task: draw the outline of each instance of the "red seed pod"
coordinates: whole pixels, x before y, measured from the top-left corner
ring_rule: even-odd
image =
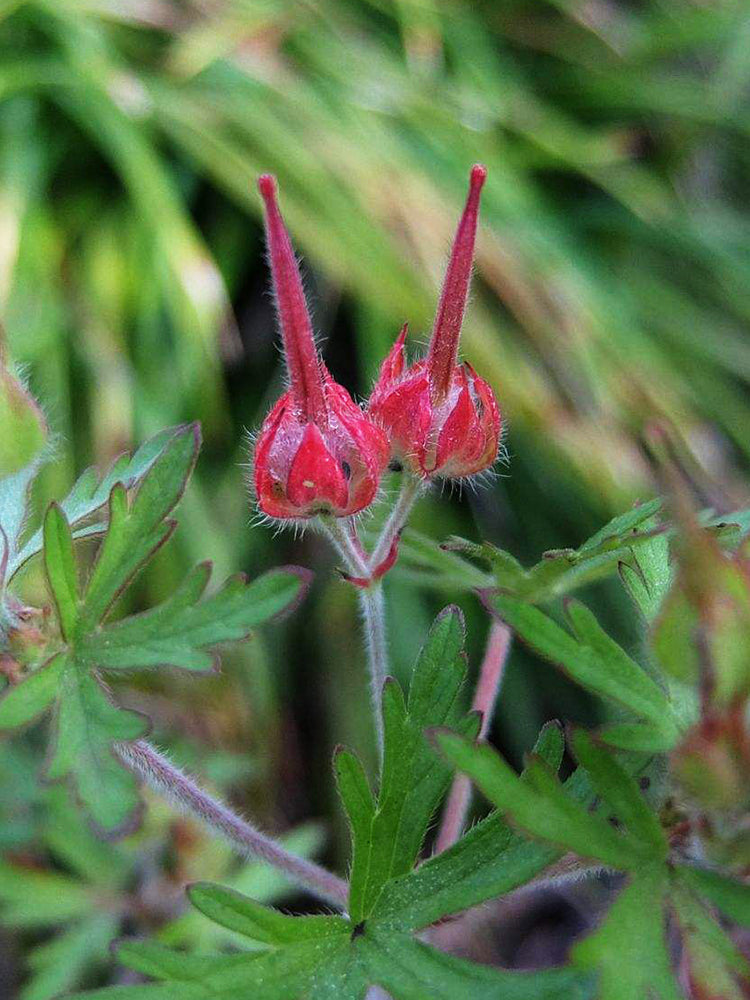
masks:
[[[407,368],[404,347],[407,331],[405,325],[383,364],[368,405],[370,415],[387,433],[394,454],[421,476],[467,477],[488,468],[497,458],[502,424],[499,409],[491,388],[468,363],[458,364],[458,347],[471,276],[481,191],[486,177],[486,169],[480,165],[472,167],[468,197],[455,237],[441,295],[427,357]]]
[[[362,412],[345,389],[333,380],[318,354],[296,259],[276,201],[276,181],[270,174],[259,178],[259,189],[264,200],[266,231],[277,309],[291,384],[264,420],[254,448],[254,487],[259,508],[268,516],[283,519],[305,519],[324,512],[343,517],[356,513],[372,502],[390,453],[384,432]]]

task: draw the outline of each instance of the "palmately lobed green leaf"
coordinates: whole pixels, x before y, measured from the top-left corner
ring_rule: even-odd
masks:
[[[9,730],[24,726],[32,722],[50,708],[58,696],[62,676],[67,664],[67,659],[64,653],[59,653],[40,668],[28,675],[21,683],[9,686],[0,698],[0,730]]]
[[[294,917],[266,908],[246,896],[220,885],[199,883],[189,890],[191,900],[208,918],[265,946],[265,951],[235,955],[188,955],[148,942],[127,942],[118,950],[122,963],[163,983],[149,987],[137,1000],[161,1000],[163,986],[176,983],[190,1000],[232,1000],[245,993],[284,1000],[362,1000],[369,985],[380,985],[396,1000],[488,996],[503,1000],[551,1000],[565,995],[566,1000],[591,1000],[594,981],[587,975],[568,969],[522,973],[482,967],[448,956],[415,940],[412,933],[450,913],[482,901],[523,883],[560,855],[554,848],[522,840],[495,814],[475,827],[452,848],[405,875],[385,883],[373,912],[364,920],[334,916]],[[354,816],[369,821],[375,806],[358,759],[342,749],[334,757],[340,783],[347,788],[344,797]],[[562,759],[563,743],[560,726],[547,724],[534,749],[555,770]],[[81,995],[86,1000],[130,1000],[122,987]],[[580,798],[581,790],[574,776],[572,794]]]
[[[428,860],[412,872],[391,881],[386,885],[373,911],[372,917],[395,929],[420,930],[440,920],[507,893],[525,884],[560,858],[560,848],[527,839],[513,832],[500,814],[494,813],[472,828],[452,847]]]
[[[668,853],[668,840],[657,816],[646,802],[634,778],[616,760],[612,754],[600,746],[584,730],[575,730],[572,743],[574,752],[579,762],[588,774],[595,790],[634,839],[639,840],[650,849],[656,859],[666,860]]]
[[[298,601],[306,586],[308,573],[294,568],[275,570],[249,583],[242,577],[231,578],[215,593],[203,596],[210,574],[210,563],[197,566],[173,595],[154,609],[112,624],[101,624],[117,597],[172,530],[173,522],[167,519],[182,493],[196,458],[199,439],[197,427],[189,426],[157,436],[129,462],[118,462],[100,485],[89,476],[80,481],[66,502],[50,505],[43,526],[45,572],[56,609],[65,650],[6,691],[0,702],[0,729],[23,726],[53,708],[54,724],[46,774],[51,779],[67,778],[98,828],[110,836],[122,834],[133,825],[139,806],[137,781],[118,757],[112,744],[139,739],[148,729],[147,719],[116,707],[100,679],[98,670],[124,671],[167,664],[194,671],[212,669],[216,645],[245,638],[254,627],[277,616]],[[86,587],[81,591],[73,547],[74,536],[65,508],[76,514],[102,501],[104,485],[109,487],[110,522]],[[131,499],[124,482],[111,480],[119,474],[140,477],[138,489]]]
[[[574,965],[583,970],[597,972],[599,981],[598,996],[601,1000],[631,1000],[649,997],[660,1000],[682,1000],[672,969],[666,938],[666,919],[665,906],[667,887],[666,868],[656,865],[634,874],[611,907],[604,921],[594,933],[574,946],[572,956]]]
[[[684,865],[676,869],[676,876],[694,891],[708,900],[730,919],[741,926],[750,928],[750,885],[721,872],[699,867]]]
[[[729,931],[720,924],[679,876],[671,881],[669,902],[682,936],[682,970],[688,969],[691,983],[698,996],[717,996],[724,1000],[747,1000],[747,984],[750,979],[750,964],[732,939]]]
[[[512,554],[486,542],[478,544],[453,535],[441,546],[410,528],[402,539],[399,565],[401,574],[439,590],[453,591],[457,589],[487,591],[498,588],[509,595],[536,604],[566,596],[619,570],[623,583],[648,622],[653,621],[671,584],[670,543],[675,529],[659,521],[662,505],[661,499],[653,499],[617,516],[577,549],[548,550],[539,562],[526,569]],[[720,518],[707,511],[701,517],[701,522],[716,536],[723,547],[734,549],[747,533],[749,517],[745,510]],[[491,574],[482,569],[477,563],[490,566]]]
[[[508,1000],[549,1000],[564,995],[567,1000],[589,1000],[592,995],[593,979],[570,968],[538,972],[515,972],[482,966],[451,957],[416,940],[412,936],[375,919],[357,925],[341,917],[289,917],[259,906],[246,898],[227,897],[219,886],[202,886],[193,898],[210,917],[247,930],[252,938],[266,937],[267,951],[221,956],[186,955],[148,942],[125,942],[118,952],[123,964],[163,982],[142,995],[143,1000],[159,1000],[163,985],[177,982],[187,993],[202,1000],[234,1000],[235,996],[257,995],[270,1000],[362,1000],[368,987],[376,984],[388,990],[394,1000],[424,1000],[428,997],[471,998],[478,996]],[[88,1000],[128,1000],[127,987],[82,994]]]
[[[206,916],[223,927],[243,935],[254,941],[274,946],[345,935],[351,932],[350,920],[336,916],[315,916],[293,917],[257,903],[235,890],[215,883],[200,882],[188,887],[188,895],[192,904]]]
[[[349,825],[351,844],[349,911],[357,921],[363,917],[365,903],[364,896],[370,861],[373,825],[376,809],[376,803],[366,774],[358,756],[339,746],[334,755],[333,765],[338,793],[344,807]]]
[[[55,602],[61,632],[64,639],[69,642],[75,638],[79,607],[79,590],[73,546],[73,537],[67,520],[59,505],[52,503],[48,509],[43,525],[45,570],[49,587]]]
[[[559,848],[526,839],[511,830],[500,813],[496,812],[475,825],[447,850],[430,858],[410,873],[388,883],[376,905],[374,915],[389,926],[404,930],[419,930],[444,918],[502,895],[529,881],[560,857]],[[533,750],[534,757],[543,760],[556,772],[559,767],[564,753],[564,741],[559,724],[549,723],[542,728]],[[586,798],[580,771],[569,778],[565,788],[580,800]]]
[[[129,968],[143,975],[149,976],[156,980],[201,983],[206,977],[215,973],[225,971],[231,963],[225,955],[214,955],[194,954],[170,948],[151,940],[127,940],[120,943],[117,949],[118,959]],[[247,954],[235,955],[239,967],[244,968]]]
[[[648,723],[623,723],[606,724],[598,730],[598,737],[609,746],[616,749],[645,753],[650,755],[667,753],[673,749],[675,744],[674,736]]]
[[[166,446],[175,435],[185,431],[185,427],[167,428],[144,443],[131,457],[124,455],[117,459],[101,479],[92,467],[81,475],[68,495],[59,502],[59,506],[74,530],[75,537],[80,537],[91,530],[80,525],[102,510],[108,502],[111,491],[116,483],[121,483],[130,490],[140,481],[163,452]],[[22,521],[19,521],[17,530],[12,540],[7,579],[11,579],[18,569],[43,548],[43,534],[41,528],[34,532],[21,547],[16,544]],[[2,506],[3,488],[0,480],[0,524],[2,524]],[[102,534],[107,526],[97,525],[95,533]]]
[[[76,994],[75,997],[87,1000],[215,1000],[203,985],[196,983],[186,983],[181,981],[131,986],[111,986]]]
[[[115,601],[146,562],[171,534],[176,523],[167,518],[181,497],[196,460],[200,442],[199,429],[193,425],[176,432],[168,441],[156,461],[151,464],[131,502],[124,484],[117,482],[110,493],[108,527],[83,596],[79,616],[79,629],[83,632],[89,631],[101,622]]]
[[[564,670],[568,676],[597,695],[610,699],[645,721],[673,745],[679,737],[678,723],[667,696],[651,677],[603,630],[590,610],[578,601],[567,602],[567,613],[576,635],[571,634],[537,608],[523,601],[497,593],[486,593],[483,598],[490,611],[505,621],[534,652]]]
[[[497,808],[524,832],[562,848],[574,851],[581,857],[592,859],[619,870],[636,870],[657,855],[653,844],[645,844],[616,830],[600,815],[588,812],[583,806],[568,794],[545,762],[532,756],[527,763],[524,781],[497,752],[487,745],[473,745],[462,737],[447,732],[436,735],[440,749],[453,764],[469,776]]]
[[[162,666],[172,666],[192,671],[208,671],[215,667],[216,657],[211,651],[220,644],[245,639],[254,628],[271,620],[295,605],[306,588],[308,576],[303,570],[287,568],[271,571],[248,583],[242,575],[231,578],[215,593],[201,600],[211,575],[210,562],[195,566],[172,596],[153,609],[94,629],[79,638],[77,645],[78,655],[82,660],[102,669],[119,671]]]
[[[633,601],[647,623],[654,621],[673,582],[673,570],[670,560],[670,551],[669,538],[667,532],[661,532],[646,540],[635,549],[631,561],[621,562],[619,568],[621,580]],[[656,518],[645,523],[646,527],[656,528]]]
[[[120,836],[130,830],[136,821],[139,804],[138,784],[133,774],[125,768],[113,753],[112,742],[137,740],[148,732],[149,724],[146,718],[133,712],[123,710],[114,705],[96,677],[84,665],[67,656],[60,679],[54,727],[54,743],[46,769],[46,778],[53,780],[65,778],[73,782],[78,797],[85,805],[95,825],[109,836]]]
[[[647,527],[651,529],[656,527],[653,520],[662,508],[662,501],[658,497],[647,502],[636,504],[632,509],[614,517],[575,551],[581,556],[610,547],[619,547],[630,538],[634,529]]]
[[[133,856],[128,847],[123,847],[101,837],[93,830],[84,812],[71,800],[65,788],[59,785],[49,785],[43,789],[43,800],[50,820],[45,826],[43,837],[45,846],[57,863],[74,873],[78,879],[92,887],[96,896],[105,886],[110,893],[120,886],[126,888],[132,876]]]
[[[577,549],[551,550],[533,566],[526,568],[511,554],[486,542],[478,545],[461,538],[452,537],[440,547],[413,532],[408,532],[404,544],[404,563],[410,573],[421,572],[426,582],[438,586],[443,583],[466,588],[488,589],[487,574],[483,574],[474,561],[490,565],[495,586],[512,596],[535,603],[566,595],[583,586],[603,578],[616,570],[620,564],[633,564],[642,545],[647,545],[652,537],[663,532],[663,527],[656,525],[656,517],[661,507],[661,500],[654,499],[617,516]]]
[[[498,586],[531,603],[537,603],[570,594],[575,590],[605,577],[615,570],[619,564],[631,562],[642,544],[647,543],[654,533],[661,530],[654,526],[654,519],[661,506],[661,500],[655,499],[615,517],[578,548],[547,551],[539,562],[525,571],[525,576],[517,588],[508,587],[495,556],[492,560]]]
[[[361,938],[357,947],[369,981],[384,988],[397,1000],[466,1000],[476,1000],[480,997],[489,1000],[571,1000],[590,1000],[593,995],[593,979],[569,969],[528,972],[508,971],[478,964],[448,955],[407,935],[380,930],[376,927]]]
[[[372,811],[373,798],[362,772],[349,755],[338,758],[339,787],[354,835],[353,858],[350,885],[350,913],[356,922],[371,912],[386,882],[411,870],[415,863],[431,818],[450,779],[450,771],[425,739],[425,731],[432,726],[449,724],[476,733],[478,720],[472,716],[462,718],[457,702],[465,675],[464,636],[463,618],[457,608],[448,608],[438,616],[417,661],[407,700],[396,681],[389,679],[383,689],[383,707],[385,746],[380,788]]]
[[[202,983],[211,999],[229,1000],[244,992],[271,1000],[289,1000],[293,997],[305,997],[318,981],[329,976],[333,965],[341,983],[341,961],[351,957],[350,932],[345,934],[292,942],[283,946],[243,956],[244,961],[238,961],[235,956],[225,956],[223,967],[218,967],[202,979]]]

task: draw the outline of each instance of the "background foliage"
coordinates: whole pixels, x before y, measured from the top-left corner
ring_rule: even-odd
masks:
[[[484,535],[530,565],[547,549],[580,544],[608,517],[655,492],[645,440],[655,420],[673,424],[679,456],[701,498],[720,512],[747,505],[750,348],[744,330],[750,310],[747,197],[750,17],[740,0],[703,5],[685,0],[434,3],[427,0],[348,2],[110,0],[3,0],[0,7],[0,313],[10,355],[24,367],[58,440],[58,458],[39,476],[39,500],[63,495],[87,463],[104,464],[165,426],[200,418],[205,444],[175,539],[135,588],[134,603],[157,602],[197,559],[214,558],[217,579],[289,561],[318,569],[318,582],[301,613],[226,657],[221,678],[144,682],[130,701],[159,720],[159,734],[189,766],[199,752],[202,768],[274,830],[335,811],[329,748],[368,730],[353,597],[326,572],[331,559],[319,541],[253,530],[244,488],[245,428],[255,428],[282,384],[254,184],[260,170],[278,174],[287,219],[307,265],[317,324],[333,374],[364,393],[402,321],[410,320],[414,346],[424,340],[469,165],[477,159],[488,165],[474,297],[463,340],[466,355],[492,383],[504,408],[510,466],[484,489],[419,505],[415,528],[434,537]],[[194,920],[152,905],[161,879],[179,879],[210,847],[195,830],[155,818],[157,829],[122,847],[139,874],[116,875],[114,861],[86,874],[88,896],[136,930]],[[63,855],[61,806],[30,790],[34,733],[26,750],[3,747],[3,849],[58,878],[83,864]],[[520,648],[514,651],[496,724],[495,739],[516,761],[549,715],[588,721],[592,704]],[[428,579],[414,558],[387,583],[400,610],[392,642],[397,671],[405,677],[436,609],[457,598],[467,612],[474,668],[486,620],[456,571],[456,586]],[[619,639],[632,643],[625,603],[614,587],[600,585],[586,598]],[[7,977],[18,977],[18,952],[43,941],[60,914],[40,926],[12,911]],[[326,848],[333,862],[346,847],[342,818]],[[41,586],[36,567],[25,578],[29,595]],[[23,1000],[55,994],[28,986]],[[133,884],[153,901],[139,908]]]

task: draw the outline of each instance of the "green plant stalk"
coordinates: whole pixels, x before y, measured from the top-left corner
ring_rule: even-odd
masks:
[[[387,637],[385,600],[381,583],[372,577],[379,566],[386,560],[404,527],[414,504],[425,489],[425,481],[407,472],[404,477],[399,495],[377,540],[371,554],[367,555],[361,544],[353,519],[346,524],[339,519],[329,516],[320,516],[319,522],[324,532],[342,557],[348,573],[368,583],[359,587],[359,600],[363,623],[369,674],[374,725],[379,758],[381,765],[384,751],[384,728],[382,714],[382,689],[389,672],[389,659]]]
[[[382,696],[383,686],[389,674],[389,658],[386,627],[386,608],[382,586],[379,582],[359,591],[359,599],[364,628],[365,642],[369,668],[370,682],[379,761],[382,765],[384,750],[384,725],[382,711]]]
[[[379,759],[382,764],[384,733],[381,700],[382,687],[388,674],[388,657],[385,621],[385,606],[381,585],[371,581],[368,585],[358,588],[360,605],[363,620],[370,684],[374,726]],[[319,516],[319,524],[344,561],[346,572],[363,580],[370,580],[370,563],[363,550],[352,524],[346,525],[339,519],[329,516]]]
[[[340,518],[336,518],[331,515],[319,515],[318,522],[324,533],[343,559],[346,572],[350,574],[368,580],[370,572],[368,559],[360,543],[353,524],[348,524]]]
[[[389,673],[389,659],[386,620],[386,605],[382,585],[379,581],[360,591],[360,606],[363,619],[371,682],[371,696],[375,710],[379,758],[382,764],[384,748],[384,734],[382,712],[382,696],[383,686]],[[368,560],[369,574],[373,573],[388,556],[406,524],[414,504],[426,487],[422,479],[405,471],[400,493],[396,501]]]

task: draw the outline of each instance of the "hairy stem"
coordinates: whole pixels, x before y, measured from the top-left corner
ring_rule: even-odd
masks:
[[[404,477],[399,495],[369,558],[370,571],[374,570],[386,559],[390,552],[394,542],[403,529],[414,504],[425,489],[425,482],[418,477],[408,472],[404,472]]]
[[[348,887],[345,881],[314,863],[296,856],[232,811],[228,806],[215,799],[178,768],[162,753],[144,739],[129,743],[114,743],[114,750],[126,766],[181,811],[192,816],[223,837],[244,854],[262,860],[285,873],[292,881],[339,908],[345,908],[348,900]]]
[[[382,686],[388,674],[388,657],[385,624],[385,605],[381,585],[372,582],[369,586],[359,589],[360,606],[362,614],[369,674],[374,726],[379,759],[382,764],[384,737],[382,711]],[[348,573],[363,579],[369,579],[370,571],[366,557],[353,533],[337,519],[320,517],[320,522],[325,532],[343,559]]]
[[[485,737],[490,727],[501,682],[511,643],[511,631],[503,622],[493,621],[490,627],[486,648],[476,688],[472,707],[482,714],[479,735],[480,739]],[[441,853],[458,840],[463,831],[471,799],[471,781],[466,775],[460,774],[455,777],[447,800],[435,845],[435,854]]]
[[[384,747],[384,727],[382,709],[382,693],[384,684],[389,672],[389,664],[385,616],[385,602],[381,584],[375,584],[358,592],[363,620],[370,679],[371,697],[379,760],[382,765]]]
[[[360,581],[370,581],[358,590],[364,628],[376,740],[381,764],[384,750],[384,730],[382,714],[382,690],[389,671],[385,602],[381,584],[371,576],[389,555],[408,518],[412,506],[425,488],[424,481],[409,473],[405,473],[400,493],[369,558],[363,549],[352,520],[347,523],[330,516],[321,516],[318,522],[344,561],[346,570]]]
[[[342,520],[329,515],[321,515],[318,520],[321,527],[344,561],[345,569],[353,576],[365,578],[369,577],[368,561],[354,532]]]

